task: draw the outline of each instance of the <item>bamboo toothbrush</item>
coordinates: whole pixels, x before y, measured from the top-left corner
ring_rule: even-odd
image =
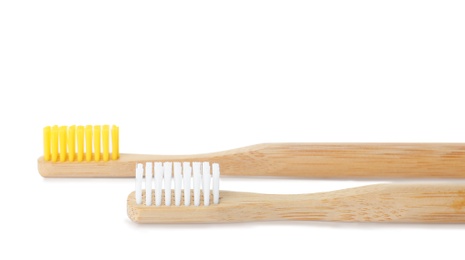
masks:
[[[39,173],[45,177],[132,177],[134,165],[138,162],[159,161],[215,161],[222,165],[223,175],[238,176],[273,176],[327,178],[465,178],[465,144],[455,143],[278,143],[260,144],[226,151],[194,155],[157,155],[119,154],[119,128],[115,126],[92,126],[87,126],[52,126],[44,127],[44,155],[38,159],[38,165]]]
[[[191,167],[189,162],[183,163],[174,163],[174,192],[171,187],[172,163],[155,163],[155,168],[149,161],[144,168],[142,164],[138,164],[136,172],[136,190],[129,195],[127,201],[127,208],[129,219],[139,223],[203,223],[290,220],[337,221],[348,222],[451,223],[465,223],[465,184],[452,183],[386,184],[381,184],[313,194],[289,195],[263,194],[223,191],[219,192],[219,164],[213,164],[213,176],[210,175],[210,163],[201,164],[194,162]],[[145,183],[145,190],[142,190],[142,183]],[[194,186],[191,191],[191,178]],[[145,181],[142,180],[145,171]],[[191,173],[193,167],[193,178]]]

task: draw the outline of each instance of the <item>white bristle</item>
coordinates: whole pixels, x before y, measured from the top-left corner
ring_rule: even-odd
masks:
[[[164,175],[163,173],[164,181],[165,201],[165,205],[168,206],[172,205],[171,204],[171,190],[172,170],[172,163],[170,162],[164,162],[163,165]]]
[[[204,206],[209,206],[210,202],[210,187],[211,182],[210,165],[208,162],[203,162],[202,165],[202,186],[204,201]]]
[[[163,173],[163,166],[161,162],[155,162],[155,187],[155,205],[157,206],[161,206],[162,198],[162,193]]]
[[[191,179],[191,172],[192,170],[189,162],[184,162],[183,165],[183,177],[184,197],[184,204],[185,206],[189,206],[190,205],[191,197],[190,199]]]
[[[137,205],[142,203],[142,185],[144,169],[143,168],[143,164],[139,163],[138,163],[136,168],[135,185],[135,195]]]
[[[201,175],[201,163],[199,162],[193,162],[193,178],[194,200],[194,204],[195,206],[199,206],[200,204],[200,195]]]
[[[146,200],[146,205],[148,206],[152,205],[152,177],[153,167],[151,162],[147,162],[145,168],[145,182]]]
[[[175,192],[175,204],[176,206],[180,206],[181,202],[182,181],[182,169],[181,164],[180,162],[176,162],[172,165],[174,165],[174,184]]]
[[[135,199],[137,204],[142,204],[142,197],[143,184],[145,187],[145,193],[146,197],[145,204],[147,206],[155,205],[161,207],[164,195],[164,204],[171,207],[172,201],[172,190],[174,187],[174,205],[181,206],[183,190],[184,190],[184,205],[187,206],[191,205],[191,194],[193,193],[193,203],[196,206],[200,206],[203,194],[203,206],[209,206],[213,199],[213,204],[219,204],[219,187],[220,169],[218,163],[213,163],[211,166],[209,162],[193,162],[191,167],[191,162],[163,162],[146,162],[145,165],[141,163],[136,163],[135,186]],[[191,191],[193,185],[193,192]]]
[[[214,204],[218,204],[219,202],[219,188],[220,170],[219,165],[218,163],[214,163],[212,164],[213,182],[213,202]]]

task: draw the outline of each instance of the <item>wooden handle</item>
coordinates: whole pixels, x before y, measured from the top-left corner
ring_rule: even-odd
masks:
[[[387,143],[342,143],[338,144],[332,143],[289,143],[287,144],[266,144],[250,147],[248,151],[241,155],[239,161],[221,163],[222,168],[231,169],[231,173],[239,173],[243,175],[256,175],[279,176],[310,177],[317,178],[465,178],[465,144],[453,144]],[[233,169],[241,165],[240,169]]]
[[[280,220],[304,220],[327,221],[358,222],[443,223],[465,223],[465,184],[378,184],[329,192],[299,195],[278,195],[232,192],[221,192],[219,204],[207,206],[157,206],[136,205],[133,192],[128,196],[128,215],[133,221],[141,223],[206,223]]]
[[[39,172],[45,177],[134,177],[135,162],[158,161],[205,161],[216,162],[220,164],[222,175],[231,176],[276,176],[322,178],[465,178],[465,144],[427,143],[306,143],[277,143],[275,144],[262,144],[220,152],[196,155],[139,155],[121,154],[120,159],[116,161],[102,162],[60,162],[52,163],[39,158]]]

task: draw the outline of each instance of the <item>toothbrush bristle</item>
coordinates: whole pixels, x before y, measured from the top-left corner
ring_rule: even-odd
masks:
[[[119,157],[119,128],[115,126],[113,126],[111,130],[112,142],[112,155],[111,153],[112,160],[117,160]]]
[[[135,189],[136,204],[142,204],[143,196],[145,194],[145,206],[152,206],[152,195],[155,201],[155,206],[161,206],[164,196],[164,206],[171,206],[172,202],[172,189],[174,189],[174,205],[179,206],[183,204],[188,207],[191,203],[191,172],[194,168],[193,191],[193,196],[194,206],[199,206],[201,201],[201,183],[203,179],[202,189],[203,193],[203,206],[210,206],[210,196],[212,196],[214,205],[219,203],[219,176],[220,178],[219,165],[216,163],[212,164],[213,170],[213,177],[210,173],[210,162],[205,162],[201,163],[197,162],[192,163],[192,168],[190,162],[163,162],[157,162],[153,163],[148,161],[145,166],[145,181],[144,180],[144,169],[143,164],[139,163],[136,166],[136,191]],[[143,194],[143,184],[145,183],[145,193]],[[154,169],[155,175],[152,179],[152,172]],[[172,180],[174,176],[174,183]]]
[[[44,158],[47,162],[48,161],[51,159],[51,135],[51,128],[50,126],[46,126],[43,130],[44,147]]]
[[[193,171],[193,179],[194,199],[194,206],[199,206],[200,204],[200,200],[201,172],[201,163],[199,162],[193,162],[193,167],[192,165]]]
[[[163,176],[164,180],[165,200],[165,204],[166,206],[170,206],[171,204],[171,195],[172,171],[172,163],[170,162],[164,162],[163,165]]]
[[[183,178],[184,198],[184,204],[185,206],[189,206],[190,205],[191,197],[190,192],[191,194],[191,185],[192,173],[192,169],[189,162],[183,162],[182,171],[183,169]]]
[[[75,153],[76,135],[76,128],[74,125],[69,127],[68,136],[68,157],[69,161],[74,161],[75,157]]]
[[[180,206],[181,202],[182,181],[182,167],[180,162],[176,162],[172,165],[174,165],[174,182],[175,193],[174,191],[175,197],[175,206]]]
[[[136,173],[136,185],[135,189],[136,193],[135,195],[137,204],[141,204],[142,202],[142,182],[144,170],[143,168],[143,164],[139,163],[137,164]]]
[[[94,157],[95,161],[99,161],[100,160],[101,148],[100,150],[101,138],[100,127],[101,126],[97,125],[95,126],[94,127]]]
[[[51,138],[51,160],[54,162],[56,162],[58,158],[58,125],[57,127],[56,125],[51,128],[50,140]]]
[[[78,126],[77,129],[77,161],[80,162],[83,160],[84,152],[84,127],[82,126]]]
[[[210,191],[211,183],[210,164],[207,162],[203,162],[202,165],[202,188],[204,200],[204,205],[207,206],[210,204],[210,195],[209,197]]]
[[[59,129],[59,147],[60,151],[59,155],[60,161],[63,162],[66,160],[67,150],[67,142],[66,144],[67,138],[67,127],[65,126],[61,126]],[[64,151],[64,153],[62,152],[61,151]]]
[[[109,127],[108,125],[104,125],[102,128],[102,135],[103,153],[103,159],[104,161],[108,161],[109,159]]]
[[[163,172],[163,164],[160,162],[155,162],[155,199],[156,203],[155,204],[156,206],[160,206],[162,203],[162,192]]]
[[[43,128],[44,153],[43,157],[45,161],[57,162],[92,161],[106,161],[110,160],[110,145],[111,147],[111,159],[116,161],[119,157],[119,128],[113,125],[111,129],[111,145],[109,140],[110,134],[110,128],[108,125],[100,126],[99,125],[93,126],[89,125],[83,126],[55,126],[47,126]]]
[[[145,181],[146,199],[146,205],[150,206],[152,203],[152,193],[151,195],[152,189],[152,179],[153,173],[152,175],[153,169],[153,167],[151,162],[147,162],[146,164],[145,171]]]
[[[87,125],[85,128],[85,145],[86,143],[85,149],[86,153],[85,154],[86,161],[91,161],[92,157],[92,133],[93,133],[91,125]]]
[[[213,202],[214,204],[218,204],[219,202],[219,183],[220,171],[219,164],[217,163],[213,163],[212,165],[212,169],[213,175],[212,173],[213,182],[212,186],[213,196]]]

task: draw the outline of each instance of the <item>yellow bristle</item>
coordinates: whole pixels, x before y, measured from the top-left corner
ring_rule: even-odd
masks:
[[[75,136],[75,127],[74,125],[69,127],[68,136],[68,160],[72,162],[73,160],[74,162],[75,154],[75,141],[76,143]]]
[[[44,126],[43,133],[44,151],[44,160],[49,161],[51,156],[50,145],[50,137],[51,127],[49,126],[45,127]]]
[[[87,125],[85,129],[85,133],[86,147],[86,161],[91,161],[92,157],[92,127],[91,125]]]
[[[103,159],[104,161],[108,161],[109,159],[109,126],[107,125],[103,125],[102,133],[103,151]]]
[[[56,162],[58,158],[58,127],[59,126],[55,125],[51,128],[51,158],[52,162]]]
[[[77,129],[77,148],[78,146],[77,153],[77,158],[78,162],[79,162],[83,161],[84,147],[84,127],[82,126],[78,126]]]
[[[66,160],[67,150],[67,136],[66,138],[67,131],[67,127],[65,126],[61,126],[59,129],[59,147],[60,145],[59,155],[60,161],[63,162]]]
[[[112,158],[113,160],[117,160],[119,157],[119,129],[117,126],[113,125],[112,128]]]
[[[100,131],[100,126],[94,126],[94,159],[95,161],[99,161],[100,159],[100,153],[101,155],[100,146],[100,140],[101,136]]]
[[[43,157],[45,161],[59,162],[63,162],[67,161],[72,162],[93,161],[106,161],[119,159],[119,127],[115,125],[104,125],[66,126],[55,126],[47,126],[43,128],[43,145],[44,155]]]

